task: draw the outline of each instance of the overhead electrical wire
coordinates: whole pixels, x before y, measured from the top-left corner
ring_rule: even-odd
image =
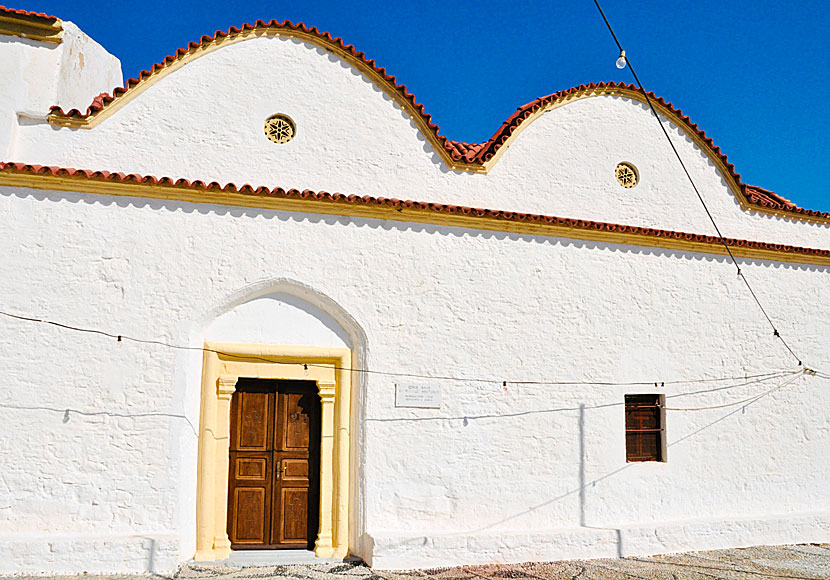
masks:
[[[726,408],[746,404],[751,404],[762,398],[786,387],[808,372],[806,369],[797,372],[794,376],[773,388],[762,393],[745,399],[724,404],[700,407],[683,408],[663,407],[667,411],[681,411],[685,412],[711,410]]]
[[[679,153],[652,101],[637,74],[623,47],[600,5],[598,0],[593,0],[601,16],[620,51],[618,62],[622,64],[621,69],[627,64],[638,87],[642,93],[652,113],[656,119],[663,133],[670,145],[675,155],[716,232],[720,242],[725,248],[730,258],[737,270],[738,277],[743,281],[752,297],[773,330],[773,335],[780,340],[783,345],[797,361],[799,366],[803,364],[801,358],[794,351],[780,333],[772,319],[763,305],[743,272],[704,199]]]
[[[798,370],[782,371],[762,375],[750,376],[746,377],[742,382],[720,386],[713,388],[708,388],[701,390],[678,393],[667,395],[666,398],[684,397],[710,393],[734,389],[740,387],[752,384],[761,383],[775,379],[782,378],[802,373],[805,369],[796,369]]]
[[[261,356],[236,354],[206,347],[179,345],[159,340],[135,338],[124,334],[118,334],[97,329],[80,327],[50,320],[0,311],[0,315],[17,320],[54,326],[65,330],[102,336],[122,342],[128,341],[140,344],[155,345],[177,350],[207,352],[230,358],[241,360],[256,360],[270,363],[308,368],[316,367],[343,371],[394,377],[463,382],[473,382],[497,384],[505,387],[509,385],[590,386],[621,386],[660,387],[668,385],[712,383],[784,377],[799,371],[783,370],[754,374],[725,377],[662,381],[636,381],[624,382],[602,381],[569,381],[565,380],[533,381],[509,380],[489,378],[464,377],[383,371],[361,368],[349,368],[328,364],[281,361]]]
[[[503,419],[568,412],[577,412],[584,409],[589,410],[623,407],[627,408],[631,405],[618,399],[611,402],[598,403],[593,405],[563,406],[553,408],[531,409],[497,413],[469,414],[458,416],[435,415],[427,416],[369,417],[365,419],[370,422],[393,423],[407,423],[411,422],[440,421],[444,422],[498,419]],[[774,380],[788,378],[792,379],[769,390],[741,400],[720,405],[701,407],[678,408],[666,407],[662,405],[656,405],[668,411],[688,412],[709,410],[735,406],[743,404],[750,405],[763,397],[789,385],[800,376],[809,373],[803,369],[793,371],[783,372],[775,376],[743,381],[739,383],[704,391],[698,391],[665,395],[666,400],[676,398],[710,393],[764,383]],[[654,408],[656,406],[648,404],[640,407]]]
[[[578,383],[563,381],[554,382],[552,381],[506,381],[510,384],[519,385],[562,385],[585,384],[615,386],[647,386],[662,387],[666,385],[687,384],[693,384],[728,381],[754,379],[764,377],[776,377],[791,374],[800,371],[786,370],[780,370],[766,373],[738,376],[718,378],[662,381],[640,382],[618,383],[609,382],[605,383],[590,382],[582,383]]]

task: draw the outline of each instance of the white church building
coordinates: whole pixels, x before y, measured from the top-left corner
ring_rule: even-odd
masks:
[[[830,542],[830,214],[804,209],[769,191],[745,184],[721,150],[683,113],[657,96],[653,104],[779,337],[749,294],[639,90],[608,82],[562,90],[522,106],[483,144],[460,143],[443,136],[408,89],[356,48],[313,28],[287,22],[257,22],[193,42],[124,85],[119,61],[67,20],[0,7],[0,356],[5,387],[0,405],[0,573],[167,572],[188,561],[218,562],[245,550],[310,550],[319,558],[357,557],[380,569],[638,555],[761,544]]]

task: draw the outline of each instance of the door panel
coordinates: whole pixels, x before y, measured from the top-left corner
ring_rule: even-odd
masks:
[[[303,483],[308,484],[308,478],[309,472],[307,459],[288,458],[282,460],[282,481],[287,484],[290,483]]]
[[[271,519],[272,482],[271,466],[272,454],[268,452],[241,452],[231,451],[230,456],[230,465],[229,484],[231,491],[229,495],[229,534],[232,544],[243,545],[269,544]]]
[[[244,480],[248,479],[261,480],[266,478],[267,470],[267,466],[269,462],[269,458],[239,458],[236,462],[236,480]]]
[[[309,436],[310,418],[308,409],[310,396],[299,393],[280,393],[281,426],[283,427],[282,439],[277,449],[286,451],[293,450],[307,452],[309,444]]]
[[[231,404],[231,429],[229,479],[228,533],[233,548],[312,548],[319,525],[319,482],[320,402],[315,383],[308,381],[287,381],[240,379]]]
[[[276,394],[259,382],[245,381],[241,378],[237,385],[237,390],[232,397],[231,410],[231,433],[230,450],[235,451],[272,451],[270,440],[273,435]]]
[[[280,536],[279,541],[282,543],[296,543],[305,544],[307,541],[308,488],[291,488],[283,487],[281,491],[281,503],[283,511],[283,516]]]
[[[267,533],[266,526],[268,522],[263,516],[267,511],[268,495],[265,488],[235,487],[233,500],[235,511],[238,515],[234,523],[233,535],[236,544],[265,544]]]

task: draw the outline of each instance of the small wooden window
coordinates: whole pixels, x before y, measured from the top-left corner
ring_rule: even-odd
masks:
[[[628,462],[665,461],[664,414],[664,401],[662,395],[649,394],[645,395],[625,395],[626,458]]]

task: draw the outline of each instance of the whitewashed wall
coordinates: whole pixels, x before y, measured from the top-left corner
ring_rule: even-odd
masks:
[[[747,407],[667,413],[668,463],[625,464],[622,397],[641,388],[507,385],[502,380],[657,381],[750,374],[793,366],[724,259],[707,255],[412,224],[0,187],[2,273],[0,289],[7,310],[108,331],[199,347],[205,339],[356,347],[368,368],[385,371],[492,378],[494,382],[442,381],[443,408],[419,411],[394,408],[394,379],[370,374],[355,383],[359,431],[353,451],[353,551],[380,568],[643,553],[772,542],[830,540],[828,381],[807,376]],[[603,96],[570,103],[530,125],[488,176],[447,171],[404,113],[361,75],[323,51],[297,41],[261,38],[215,51],[165,78],[92,131],[57,129],[36,121],[15,127],[11,149],[14,161],[438,201],[709,233],[709,228],[648,111],[638,102]],[[198,406],[201,363],[199,353],[124,342],[2,318],[0,348],[8,389],[1,405],[0,572],[168,571],[193,555]],[[829,269],[746,260],[742,265],[782,332],[810,365],[830,370]],[[691,142],[678,136],[679,147],[728,236],[830,248],[829,228],[743,213],[717,171]],[[691,408],[750,398],[776,385],[769,383],[678,397],[702,388],[688,383],[648,389]],[[277,111],[291,115],[298,125],[297,139],[282,147],[266,141],[261,123]],[[622,159],[637,164],[643,182],[631,191],[616,186],[612,168]]]
[[[4,262],[0,286],[6,309],[118,333],[200,346],[202,338],[346,344],[349,339],[325,315],[306,323],[310,308],[263,295],[271,280],[292,280],[341,306],[365,331],[366,363],[369,369],[492,379],[496,382],[440,382],[445,405],[439,410],[395,409],[393,378],[369,375],[356,412],[361,413],[355,552],[382,567],[637,553],[780,541],[828,541],[828,381],[807,377],[745,408],[668,413],[668,463],[625,465],[622,407],[598,407],[643,389],[573,386],[502,386],[500,380],[668,380],[739,375],[792,366],[724,259],[694,254],[377,221],[3,188],[0,201],[7,234],[0,243]],[[192,555],[194,538],[195,437],[190,425],[198,422],[199,356],[5,319],[0,320],[0,350],[9,389],[0,409],[4,466],[0,479],[2,571],[167,570]],[[811,365],[830,369],[827,269],[750,261],[743,265],[783,332]],[[677,398],[686,407],[708,406],[744,399],[775,386],[769,383]],[[247,287],[259,298],[207,323],[205,313],[219,311]],[[701,390],[700,384],[645,389],[670,395]],[[283,335],[266,335],[253,319],[282,323]]]

